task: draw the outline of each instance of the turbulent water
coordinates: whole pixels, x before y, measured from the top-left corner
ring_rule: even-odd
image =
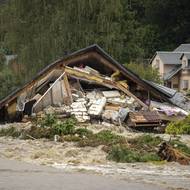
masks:
[[[97,147],[87,147],[79,148],[81,147],[76,147],[74,143],[58,143],[46,140],[22,140],[11,138],[4,137],[0,137],[0,157],[24,161],[30,163],[41,164],[51,166],[67,172],[80,172],[95,173],[106,176],[111,176],[115,178],[125,179],[134,181],[151,183],[154,184],[162,185],[165,187],[177,188],[190,189],[190,166],[183,166],[176,163],[163,163],[159,165],[151,163],[136,163],[132,164],[128,163],[118,163],[110,162],[106,160],[106,153],[103,151],[101,146]]]

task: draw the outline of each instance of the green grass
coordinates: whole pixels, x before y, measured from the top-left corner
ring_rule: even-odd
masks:
[[[130,139],[129,142],[130,143],[134,145],[138,148],[142,148],[146,146],[149,147],[155,147],[159,145],[163,140],[159,137],[154,137],[150,135],[143,135],[141,136],[140,136],[136,138]]]
[[[72,118],[65,119],[64,121],[59,121],[53,116],[47,115],[42,122],[40,126],[38,121],[38,125],[33,125],[30,129],[26,130],[18,130],[14,127],[9,128],[0,130],[0,136],[6,136],[21,137],[25,139],[33,137],[34,139],[45,138],[53,140],[54,135],[60,135],[60,141],[76,142],[77,145],[81,147],[89,146],[94,147],[101,145],[103,145],[102,150],[107,153],[107,159],[117,162],[126,162],[130,163],[137,162],[150,162],[157,163],[161,162],[161,158],[157,155],[158,145],[164,141],[160,137],[156,137],[149,135],[142,135],[136,138],[131,139],[127,139],[124,137],[116,134],[109,130],[103,130],[95,134],[91,130],[84,128],[76,128],[76,120]],[[190,148],[186,145],[178,140],[173,140],[169,143],[177,149],[188,156],[190,156]]]
[[[111,150],[110,150],[108,154],[107,159],[112,160],[117,162],[121,162],[123,163],[128,162],[126,163],[139,162],[143,162],[158,161],[160,160],[159,156],[155,153],[151,152],[152,153],[146,152],[147,153],[142,153],[139,151],[131,149],[127,146],[115,145],[117,146],[113,146]]]
[[[20,131],[14,127],[10,127],[8,128],[4,129],[6,128],[0,130],[0,136],[6,136],[19,137],[21,135],[21,131]]]
[[[78,137],[85,137],[83,136],[88,137],[93,135],[93,132],[85,128],[79,128],[77,129],[76,129],[74,133],[78,135],[80,136]]]
[[[115,144],[121,143],[125,143],[126,141],[124,137],[117,135],[108,130],[103,130],[99,132],[100,133],[88,135],[87,138],[83,139],[81,139],[80,143],[79,141],[79,146],[81,147],[88,146],[95,147],[101,145],[105,145],[109,146]]]
[[[166,128],[165,132],[168,134],[178,135],[183,134],[190,134],[190,114],[189,116],[182,120],[174,122],[169,123],[167,127]]]

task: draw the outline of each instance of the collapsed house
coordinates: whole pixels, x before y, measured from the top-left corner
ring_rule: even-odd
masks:
[[[184,110],[174,106],[175,102],[172,102],[170,94],[165,93],[159,88],[147,81],[140,78],[115,60],[97,45],[93,45],[73,53],[49,65],[36,75],[36,77],[19,89],[13,92],[2,100],[0,102],[0,121],[4,122],[21,121],[24,115],[34,115],[39,113],[50,106],[58,107],[65,116],[74,115],[79,122],[83,122],[95,120],[100,120],[120,123],[125,121],[130,112],[133,112],[133,118],[135,113],[140,113],[149,112],[148,117],[152,117],[150,111],[154,109],[157,112],[161,112],[167,115],[167,113],[171,108],[175,116],[178,115],[183,116],[188,114]],[[159,119],[152,122],[160,124],[160,119]],[[165,113],[162,109],[162,104],[164,103]],[[143,117],[146,121],[146,116],[140,116],[141,118]],[[169,105],[165,105],[166,101]],[[153,112],[154,118],[155,116],[155,112]]]

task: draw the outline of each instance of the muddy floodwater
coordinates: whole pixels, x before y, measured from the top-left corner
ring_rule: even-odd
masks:
[[[102,146],[94,147],[76,147],[74,143],[66,142],[62,143],[58,142],[54,142],[43,139],[37,140],[24,140],[16,139],[9,137],[0,137],[0,158],[4,158],[14,160],[18,160],[39,165],[45,165],[53,167],[66,172],[73,172],[88,173],[93,174],[102,175],[119,179],[158,185],[164,188],[175,189],[190,189],[190,166],[185,166],[174,163],[119,163],[111,162],[106,159],[106,153],[102,150]]]

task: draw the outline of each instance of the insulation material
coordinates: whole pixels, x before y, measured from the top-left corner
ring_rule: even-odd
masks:
[[[100,116],[101,112],[102,114],[103,109],[106,104],[106,98],[104,97],[102,98],[97,100],[93,102],[88,111],[88,113],[89,115]]]
[[[62,87],[62,81],[60,80],[61,81],[57,81],[57,82],[53,87],[51,90],[52,92],[52,102],[53,100],[52,105],[61,105],[63,102],[63,92],[64,94]]]
[[[104,91],[102,92],[105,97],[107,98],[111,98],[120,97],[121,96],[119,91],[115,90],[111,91]]]
[[[109,98],[108,97],[107,102],[118,105],[122,106],[126,106],[127,104],[126,100],[124,97],[123,99],[121,98],[116,97],[118,98]]]

